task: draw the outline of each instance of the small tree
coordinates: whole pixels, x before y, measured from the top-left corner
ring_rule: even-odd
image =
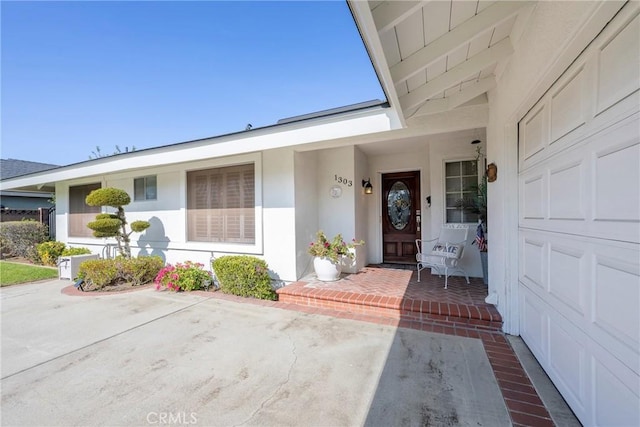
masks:
[[[115,145],[115,149],[113,153],[111,154],[106,154],[102,152],[99,146],[96,146],[96,149],[89,155],[89,159],[96,159],[110,156],[123,153],[123,152],[118,145]],[[125,147],[124,153],[132,152],[136,150],[136,146],[131,146],[131,148],[130,148],[126,146]]]
[[[115,188],[106,187],[92,191],[86,198],[87,205],[94,206],[108,206],[118,209],[115,213],[111,214],[107,213],[98,214],[95,220],[87,224],[88,228],[92,229],[94,237],[114,237],[117,242],[120,255],[126,258],[131,258],[130,241],[130,235],[134,232],[142,232],[150,226],[149,221],[135,221],[130,224],[132,231],[127,231],[127,223],[123,206],[130,204],[130,196],[123,190]]]

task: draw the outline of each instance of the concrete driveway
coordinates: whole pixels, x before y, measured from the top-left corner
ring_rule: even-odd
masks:
[[[120,295],[73,297],[59,293],[69,282],[54,281],[0,289],[2,332],[2,426],[94,425],[135,426],[139,425],[264,426],[452,425],[483,426],[510,425],[509,416],[480,340],[435,334],[228,301],[185,293],[175,294],[147,289]]]

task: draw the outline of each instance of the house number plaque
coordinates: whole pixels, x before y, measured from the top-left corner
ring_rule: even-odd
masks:
[[[347,185],[345,186],[349,187],[353,186],[353,180],[350,180],[344,177],[340,176],[336,174],[335,176],[334,174],[334,180],[339,183],[342,184]]]

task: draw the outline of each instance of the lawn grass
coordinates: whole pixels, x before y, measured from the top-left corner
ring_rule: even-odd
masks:
[[[7,262],[8,261],[0,261],[0,285],[2,287],[15,284],[36,281],[46,279],[56,278],[59,275],[55,268],[35,266],[27,264]]]

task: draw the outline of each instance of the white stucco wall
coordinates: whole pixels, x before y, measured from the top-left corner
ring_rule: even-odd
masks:
[[[317,175],[318,225],[330,239],[340,232],[345,240],[350,240],[355,237],[356,232],[354,219],[355,205],[355,191],[359,188],[356,181],[354,166],[354,146],[349,146],[340,148],[320,150],[317,152],[318,160]],[[341,187],[342,193],[340,197],[332,197],[330,191],[333,186]],[[347,181],[346,185],[336,180],[336,175],[338,180],[341,178]]]
[[[270,150],[263,153],[263,188],[264,196],[263,215],[264,257],[268,264],[272,277],[286,281],[293,281],[297,279],[295,226],[296,222],[294,172],[294,152],[290,147],[276,150]]]
[[[133,233],[131,245],[133,255],[144,254],[162,255],[169,264],[189,260],[209,265],[211,256],[219,257],[228,254],[251,254],[267,260],[273,278],[288,281],[297,280],[295,195],[294,174],[294,151],[290,147],[258,153],[204,160],[154,168],[142,168],[134,172],[108,174],[77,180],[57,183],[57,214],[58,240],[64,241],[73,246],[87,246],[95,253],[100,253],[106,243],[114,243],[115,239],[76,238],[68,236],[67,226],[68,218],[68,186],[99,182],[105,187],[120,188],[133,195],[133,178],[148,175],[157,175],[158,199],[153,201],[132,202],[125,208],[128,221],[149,220],[152,226],[143,233]],[[190,170],[226,166],[254,162],[256,170],[256,243],[252,245],[228,244],[187,241],[186,228],[186,173]]]
[[[203,160],[126,172],[102,175],[59,183],[57,187],[58,201],[57,221],[58,239],[74,246],[85,246],[100,254],[106,243],[115,243],[115,239],[71,238],[67,234],[68,190],[69,186],[98,182],[104,187],[117,187],[133,195],[133,180],[137,177],[156,174],[158,187],[158,200],[133,202],[125,208],[128,221],[147,220],[153,225],[143,233],[132,235],[132,254],[160,255],[169,263],[183,262],[189,260],[209,265],[211,256],[218,257],[229,254],[251,254],[267,260],[273,278],[289,282],[297,280],[313,271],[310,257],[306,252],[309,243],[314,240],[316,231],[322,228],[329,237],[341,233],[347,242],[353,238],[366,240],[368,229],[367,210],[370,197],[363,194],[361,180],[369,174],[367,157],[353,146],[296,153],[293,148],[281,148],[258,153]],[[188,241],[186,233],[186,171],[239,164],[253,162],[256,168],[256,243],[252,245],[226,244]],[[355,272],[366,264],[366,249],[357,253],[356,262],[345,271]],[[340,197],[332,197],[330,191],[333,186],[339,186],[342,190]]]
[[[357,147],[353,147],[354,153],[354,197],[355,209],[354,213],[355,231],[353,238],[357,240],[365,240],[365,246],[358,246],[354,249],[356,256],[349,266],[346,271],[352,272],[356,272],[368,264],[367,255],[367,244],[366,240],[368,232],[368,199],[374,196],[365,194],[362,185],[362,181],[370,178],[369,173],[368,160],[365,154]]]
[[[295,153],[294,157],[295,181],[295,202],[296,214],[295,218],[296,230],[296,275],[298,279],[313,272],[312,258],[307,252],[308,245],[315,239],[315,235],[318,229],[318,191],[316,179],[317,173],[317,154],[314,150],[310,152]]]
[[[497,82],[497,86],[489,94],[490,115],[487,130],[487,159],[489,163],[494,162],[498,167],[498,180],[488,186],[489,209],[488,220],[490,235],[489,278],[489,292],[498,295],[498,308],[504,319],[506,332],[518,334],[517,291],[518,285],[517,254],[518,200],[517,122],[579,53],[600,30],[585,24],[599,3],[593,2],[538,2],[520,38],[514,46],[515,51]],[[583,36],[588,31],[593,32],[592,36]]]

